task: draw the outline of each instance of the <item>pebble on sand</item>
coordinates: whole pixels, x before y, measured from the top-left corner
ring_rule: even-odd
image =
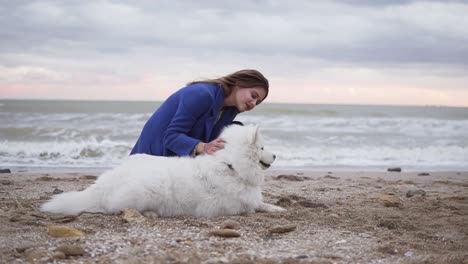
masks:
[[[63,190],[56,188],[55,188],[52,193],[55,194],[59,194],[65,192]]]
[[[57,247],[56,251],[59,252],[64,252],[62,253],[66,256],[81,256],[85,254],[85,250],[81,247],[82,246],[76,245],[65,244],[58,247]]]
[[[122,210],[123,216],[122,216],[125,221],[129,223],[141,223],[146,221],[146,219],[140,212],[133,208],[124,208],[126,209]]]
[[[387,207],[398,207],[401,205],[401,201],[400,198],[392,194],[384,194],[379,197],[379,200],[383,201],[384,205]]]
[[[36,246],[34,243],[29,242],[25,242],[19,246],[15,248],[16,252],[21,253],[23,253],[27,250],[32,248]]]
[[[229,229],[212,229],[214,230],[210,230],[209,233],[211,235],[228,238],[233,237],[240,237],[240,233],[237,232],[233,230]]]
[[[225,221],[224,221],[222,225],[222,229],[239,229],[240,227],[240,223],[236,221],[232,220],[227,220]]]
[[[401,172],[402,170],[402,169],[398,167],[393,167],[395,168],[388,168],[387,171],[392,172]]]
[[[296,225],[288,224],[290,225],[277,225],[270,227],[268,231],[271,233],[285,233],[290,232],[296,230]]]
[[[0,180],[0,184],[3,185],[12,185],[15,183],[11,180],[7,180],[3,179],[4,180]]]
[[[59,225],[49,225],[48,228],[48,234],[53,237],[80,237],[84,236],[84,233],[77,229],[65,226]]]
[[[406,193],[406,197],[409,198],[410,198],[416,195],[425,196],[426,194],[426,192],[424,190],[420,189],[416,190],[410,190]]]
[[[65,259],[66,257],[65,253],[62,252],[62,251],[58,251],[56,252],[51,256],[55,259]]]
[[[35,249],[26,253],[26,260],[30,263],[35,263],[48,257],[48,253],[47,250],[43,249]]]
[[[281,179],[292,181],[304,181],[304,177],[293,175],[279,175],[275,177],[273,177],[273,179],[278,180],[283,180]]]

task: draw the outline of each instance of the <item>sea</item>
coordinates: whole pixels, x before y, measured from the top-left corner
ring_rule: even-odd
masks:
[[[385,170],[391,167],[398,167],[410,171],[468,171],[468,108],[429,106],[418,107],[406,106],[343,105],[293,104],[265,103],[249,112],[239,114],[236,119],[246,124],[259,124],[266,146],[278,156],[272,167],[278,169],[344,170],[360,170],[364,171]],[[117,165],[127,158],[145,123],[153,112],[159,107],[161,102],[106,101],[0,100],[0,169],[23,169],[27,170],[42,169],[50,170],[63,169],[68,170],[107,169]]]

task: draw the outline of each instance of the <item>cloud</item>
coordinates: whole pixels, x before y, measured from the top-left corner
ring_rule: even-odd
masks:
[[[282,6],[272,1],[249,1],[245,4],[207,2],[200,6],[183,1],[172,5],[165,1],[147,2],[147,6],[101,1],[92,1],[81,3],[55,2],[34,2],[14,7],[11,15],[3,20],[10,26],[6,29],[9,36],[1,47],[13,49],[62,47],[72,46],[82,51],[129,53],[143,47],[157,49],[206,51],[219,52],[223,51],[271,55],[279,53],[289,56],[305,56],[336,61],[413,62],[444,62],[467,63],[468,49],[463,43],[468,37],[468,27],[459,26],[467,23],[465,15],[468,11],[468,5],[455,2],[419,2],[399,1],[401,5],[349,5],[355,1],[311,3],[307,1],[293,1]],[[379,1],[386,4],[390,1]]]
[[[342,84],[341,79],[352,79],[363,84],[372,83],[376,80],[400,84],[404,82],[436,89],[446,83],[460,90],[468,67],[468,4],[463,1],[362,1],[352,0],[330,1],[314,1],[300,0],[285,2],[269,0],[233,1],[162,1],[8,1],[0,7],[0,23],[7,26],[0,27],[0,65],[3,70],[1,84],[22,83],[32,79],[44,85],[48,83],[68,83],[100,86],[110,80],[114,83],[139,83],[151,73],[156,79],[171,81],[182,79],[181,85],[195,77],[207,77],[224,74],[242,68],[259,68],[276,80],[293,79],[309,80],[323,76]],[[34,74],[23,74],[25,68]],[[437,86],[430,82],[439,79]],[[373,72],[372,76],[361,72]]]

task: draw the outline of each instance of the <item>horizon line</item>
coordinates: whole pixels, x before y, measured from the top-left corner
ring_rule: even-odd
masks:
[[[304,105],[331,105],[354,106],[377,106],[400,107],[436,107],[459,108],[468,108],[468,105],[447,105],[425,104],[386,104],[364,103],[350,103],[312,102],[273,102],[269,101],[267,102],[263,102],[262,105],[265,104]],[[0,101],[50,101],[89,102],[143,102],[152,103],[150,102],[161,103],[165,100],[146,100],[112,99],[78,99],[56,98],[1,98],[0,96]]]

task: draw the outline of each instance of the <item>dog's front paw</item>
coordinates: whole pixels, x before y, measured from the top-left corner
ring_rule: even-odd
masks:
[[[287,211],[286,209],[275,205],[264,203],[263,203],[255,210],[258,212],[283,212]]]
[[[272,210],[269,212],[284,212],[288,211],[284,208],[279,206],[271,205],[273,207],[269,208]]]

